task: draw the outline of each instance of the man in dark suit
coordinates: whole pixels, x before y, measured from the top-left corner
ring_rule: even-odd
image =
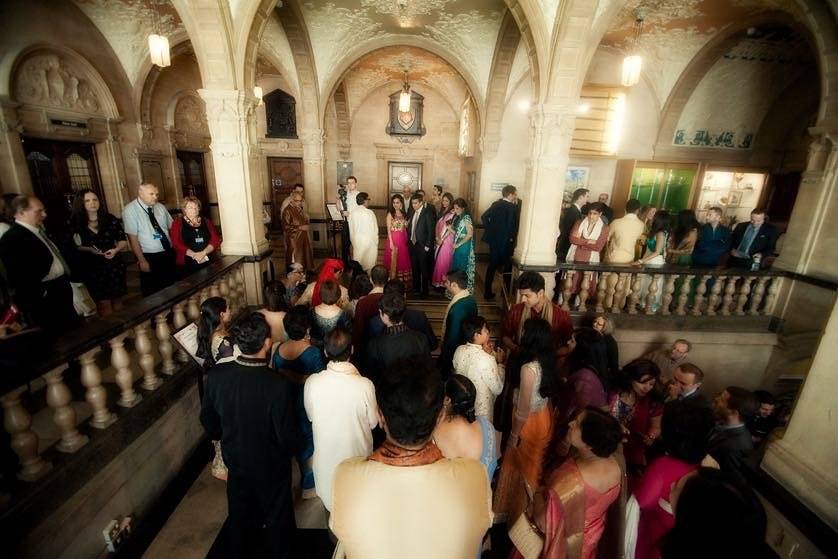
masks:
[[[423,311],[406,307],[403,314],[402,321],[405,326],[412,330],[420,333],[425,336],[428,343],[429,350],[433,351],[437,348],[439,341],[426,315]],[[387,327],[384,323],[379,311],[381,299],[379,299],[374,315],[369,319],[366,334],[366,344],[369,340],[383,335]],[[406,294],[406,287],[402,281],[395,279],[391,279],[384,285],[382,297],[389,293],[393,293],[405,298]],[[355,348],[360,352],[363,346]]]
[[[414,294],[428,295],[433,267],[435,240],[435,233],[436,215],[433,206],[425,203],[423,196],[417,193],[411,197],[411,208],[408,215],[409,223],[409,240]]]
[[[717,420],[717,426],[710,438],[709,453],[719,464],[722,470],[728,472],[738,478],[741,482],[745,482],[744,469],[751,464],[753,452],[753,444],[750,433],[745,424],[756,412],[758,405],[757,399],[752,392],[739,387],[731,386],[722,391],[715,399],[713,403],[713,410]]]
[[[200,419],[211,440],[220,440],[224,462],[228,469],[227,489],[228,515],[224,532],[228,535],[224,557],[291,557],[296,530],[292,493],[292,457],[302,446],[303,440],[298,425],[292,385],[267,367],[267,357],[271,346],[270,329],[261,313],[252,313],[233,328],[233,340],[243,353],[233,361],[217,365],[208,372]]]
[[[430,360],[430,349],[424,335],[407,327],[403,321],[406,304],[404,297],[395,293],[386,293],[381,301],[380,316],[386,328],[383,334],[369,341],[367,348],[366,365],[362,371],[365,376],[374,380],[384,371],[400,360]]]
[[[10,286],[14,293],[14,300],[28,322],[56,332],[65,331],[80,322],[73,306],[73,295],[70,283],[70,268],[53,240],[48,236],[43,226],[46,215],[42,202],[37,197],[22,195],[11,201],[16,221],[0,240],[0,257],[3,261]]]
[[[577,221],[581,220],[583,216],[582,208],[588,203],[589,190],[584,188],[578,188],[573,194],[571,205],[563,211],[559,224],[560,234],[558,244],[557,255],[560,262],[564,262],[571,243],[569,237],[572,230]]]
[[[701,387],[703,383],[704,375],[703,371],[697,366],[691,363],[685,362],[678,365],[672,372],[672,378],[668,385],[668,401],[678,401],[690,405],[709,409],[712,405],[708,397],[703,394]]]
[[[519,213],[517,203],[517,188],[511,185],[503,187],[502,199],[496,201],[481,215],[481,221],[484,228],[483,241],[488,244],[490,251],[490,259],[486,274],[484,286],[484,298],[489,299],[494,299],[493,286],[495,272],[499,269],[506,286],[509,290],[511,275],[507,276],[511,269],[511,258],[517,236]]]
[[[737,224],[730,238],[730,253],[731,257],[729,263],[730,267],[751,267],[755,257],[759,256],[761,262],[760,267],[770,266],[775,254],[775,246],[779,234],[777,229],[767,222],[768,217],[764,209],[756,208],[751,213],[750,222]]]

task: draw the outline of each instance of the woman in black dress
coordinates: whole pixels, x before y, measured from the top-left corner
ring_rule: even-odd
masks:
[[[106,316],[123,307],[121,299],[126,293],[126,267],[119,255],[128,245],[121,221],[103,209],[96,193],[88,188],[76,193],[70,220],[70,230],[78,252],[74,262],[74,271],[87,287],[92,297],[96,302],[99,315]]]
[[[210,256],[220,245],[220,239],[211,220],[200,215],[201,203],[197,197],[188,196],[183,199],[182,206],[182,215],[174,219],[171,226],[170,235],[180,277],[186,277],[206,266],[210,263]]]

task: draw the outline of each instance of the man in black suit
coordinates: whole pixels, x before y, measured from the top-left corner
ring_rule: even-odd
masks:
[[[717,420],[717,426],[710,438],[709,453],[719,464],[722,470],[730,473],[736,477],[742,482],[746,481],[743,471],[748,465],[752,465],[753,445],[750,433],[745,424],[756,412],[758,405],[757,400],[753,393],[740,387],[730,386],[720,393],[713,402],[713,410]]]
[[[402,321],[405,326],[414,331],[421,333],[427,339],[429,350],[433,351],[437,348],[439,341],[426,315],[423,311],[406,307],[403,314]],[[387,327],[384,323],[379,312],[375,312],[377,313],[369,320],[366,331],[368,344],[370,340],[383,335]],[[387,281],[383,289],[382,297],[389,293],[394,293],[404,298],[406,294],[406,289],[403,282],[396,279],[392,279]],[[358,352],[364,348],[356,348]],[[381,300],[379,300],[379,310]]]
[[[70,269],[55,243],[47,234],[43,226],[46,215],[43,204],[37,197],[22,195],[11,201],[16,221],[0,240],[0,253],[16,303],[27,321],[56,332],[65,331],[80,322],[73,306],[73,295],[70,283]]]
[[[294,389],[289,382],[267,367],[267,357],[271,346],[270,329],[261,313],[251,313],[232,329],[233,340],[242,353],[233,361],[217,365],[208,373],[200,420],[212,440],[220,439],[223,458],[228,470],[227,488],[228,516],[223,533],[228,535],[223,555],[229,557],[291,557],[296,530],[292,493],[292,459],[303,443],[294,402]]]
[[[581,220],[583,216],[582,208],[587,204],[589,192],[588,189],[580,188],[574,191],[571,205],[563,211],[559,224],[560,234],[558,244],[557,255],[560,262],[564,262],[571,243],[570,242],[569,235],[577,221]]]
[[[494,299],[493,286],[495,272],[500,268],[502,279],[509,290],[511,276],[507,276],[511,269],[511,258],[518,231],[518,223],[519,215],[517,203],[517,188],[511,185],[503,187],[502,199],[496,201],[481,215],[481,221],[484,228],[484,234],[482,240],[489,245],[490,253],[490,259],[486,274],[484,286],[484,298],[489,299]]]
[[[730,253],[731,257],[729,263],[730,267],[751,267],[755,258],[759,254],[760,267],[769,267],[775,254],[775,246],[779,234],[777,229],[767,222],[768,217],[764,209],[756,208],[751,213],[750,222],[737,224],[730,238]]]
[[[408,215],[409,221],[409,240],[414,294],[428,295],[433,268],[436,217],[434,207],[425,203],[422,195],[417,193],[410,197],[411,209]]]
[[[380,316],[386,328],[383,334],[369,341],[367,348],[366,365],[362,371],[364,375],[374,380],[384,371],[388,369],[399,360],[430,360],[430,350],[426,337],[422,334],[407,327],[403,321],[406,304],[404,297],[395,293],[387,293],[382,298],[380,305]]]
[[[685,362],[678,365],[672,372],[672,378],[668,386],[668,401],[676,401],[695,406],[709,409],[712,405],[708,397],[703,394],[701,387],[703,383],[704,375],[703,371],[697,366],[691,363]]]

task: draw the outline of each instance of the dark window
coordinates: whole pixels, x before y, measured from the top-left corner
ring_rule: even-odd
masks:
[[[267,131],[266,137],[271,138],[297,138],[296,116],[295,107],[296,103],[295,98],[281,90],[277,89],[265,96],[264,101],[266,109]]]

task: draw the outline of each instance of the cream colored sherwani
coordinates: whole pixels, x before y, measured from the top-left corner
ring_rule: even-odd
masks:
[[[645,225],[636,215],[632,213],[613,221],[609,226],[609,232],[604,261],[607,263],[619,264],[632,263],[635,259],[635,249],[638,238],[642,235]]]

